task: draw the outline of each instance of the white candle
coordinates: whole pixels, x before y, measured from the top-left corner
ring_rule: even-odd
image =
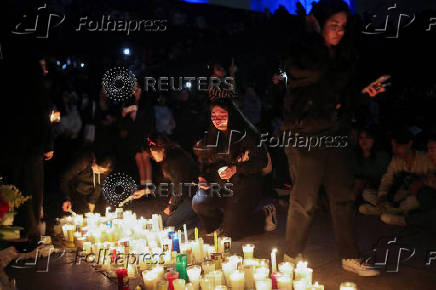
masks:
[[[278,265],[279,272],[280,272],[291,277],[291,280],[293,277],[294,265],[288,262],[283,262]]]
[[[243,248],[244,259],[253,259],[254,255],[253,256],[254,250],[255,245],[253,244],[245,244],[244,243]]]
[[[292,288],[292,281],[288,274],[284,274],[286,275],[281,275],[277,277],[277,283],[278,289],[289,290],[293,289]]]
[[[357,290],[357,285],[355,283],[351,282],[344,282],[340,284],[340,290]]]
[[[263,267],[256,268],[254,272],[254,279],[255,281],[264,280],[269,277],[269,268],[265,267],[261,266]]]
[[[184,233],[184,242],[187,243],[188,243],[188,237],[186,224],[183,225]]]
[[[206,261],[202,263],[202,267],[204,274],[208,274],[210,272],[215,270],[215,263],[212,261]]]
[[[295,269],[295,280],[300,281],[300,280],[304,280],[309,284],[313,283],[312,282],[312,274],[313,270],[312,269],[307,267],[307,262],[302,262],[302,261],[297,263],[297,267]]]
[[[223,272],[220,270],[214,270],[216,271],[211,271],[211,272],[207,274],[209,278],[213,281],[213,286],[215,287],[223,284],[224,283]]]
[[[229,287],[231,287],[230,275],[233,271],[237,269],[237,263],[233,263],[230,261],[222,263],[222,269],[224,274],[226,285]]]
[[[199,285],[201,274],[201,267],[196,265],[194,265],[187,268],[187,274],[190,282],[191,282],[194,289],[194,290],[198,290],[199,289]]]
[[[173,286],[174,290],[185,290],[185,280],[183,279],[177,279],[173,281]]]
[[[277,272],[277,267],[276,256],[277,250],[275,247],[273,250],[272,248],[271,257],[271,261],[272,273]]]
[[[272,280],[270,279],[265,279],[263,280],[259,280],[255,282],[256,290],[271,290],[272,288]]]
[[[228,288],[226,286],[222,285],[217,285],[219,286],[215,286],[214,290],[227,290]]]
[[[232,290],[244,290],[244,273],[243,271],[235,270],[230,275],[231,286]]]
[[[244,272],[245,288],[251,289],[255,288],[254,271],[256,267],[257,266],[251,265],[244,265]]]
[[[158,277],[158,273],[156,271],[150,270],[149,271],[145,271],[142,273],[143,277],[143,279],[146,290],[156,290],[157,288]]]
[[[302,280],[298,281],[293,281],[293,289],[296,290],[306,290],[306,288],[308,284],[305,280]]]
[[[307,286],[306,290],[324,290],[324,286],[320,284],[317,282],[315,282],[315,284]]]
[[[200,282],[201,290],[213,290],[213,281],[208,277],[203,277],[205,278],[201,278]]]

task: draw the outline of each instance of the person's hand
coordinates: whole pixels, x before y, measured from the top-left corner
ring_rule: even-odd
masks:
[[[89,209],[91,213],[93,213],[95,209],[95,204],[91,203],[88,203]]]
[[[383,75],[363,89],[362,92],[364,94],[366,93],[372,98],[379,94],[380,93],[382,93],[386,91],[386,88],[381,85],[386,82],[391,76],[389,75]]]
[[[48,151],[50,152],[45,152],[44,155],[44,160],[48,160],[47,161],[51,159],[52,159],[53,155],[54,155],[54,151]]]
[[[207,184],[207,180],[206,179],[202,177],[198,177],[198,180],[199,186],[202,190],[203,189],[207,190],[210,189],[210,186],[205,185]]]
[[[133,194],[133,198],[136,199],[138,199],[144,196],[145,195],[149,195],[151,192],[152,191],[148,188],[144,188],[146,189],[142,189],[137,191]]]
[[[69,201],[65,201],[64,203],[63,201],[62,208],[64,212],[71,212],[72,208],[72,203]]]
[[[229,180],[235,173],[236,175],[236,166],[232,166],[227,168],[223,171],[219,173],[221,179],[225,180]]]
[[[168,216],[170,216],[172,213],[169,207],[168,207],[166,208],[165,208],[163,212]]]

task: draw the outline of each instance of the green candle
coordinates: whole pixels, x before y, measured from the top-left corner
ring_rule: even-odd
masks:
[[[187,258],[186,254],[178,254],[176,258],[176,270],[179,274],[179,279],[183,279],[186,281],[188,281],[187,272]]]

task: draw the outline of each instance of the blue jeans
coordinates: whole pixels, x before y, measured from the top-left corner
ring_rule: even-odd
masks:
[[[183,224],[186,224],[188,228],[195,226],[197,223],[197,216],[192,209],[192,203],[190,199],[186,198],[176,209],[170,216],[165,215],[167,214],[162,214],[164,226],[173,226],[177,229],[181,229],[183,226]]]

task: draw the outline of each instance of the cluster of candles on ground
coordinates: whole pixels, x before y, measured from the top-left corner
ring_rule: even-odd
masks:
[[[152,215],[152,219],[137,218],[135,213],[118,208],[113,213],[107,207],[105,216],[95,213],[87,213],[83,216],[74,214],[60,219],[58,230],[63,232],[66,247],[77,248],[80,253],[79,259],[93,264],[110,275],[118,278],[119,289],[129,289],[128,279],[142,276],[144,289],[157,290],[221,290],[226,289],[241,290],[248,289],[269,290],[273,289],[316,290],[323,290],[324,286],[317,282],[313,283],[312,276],[313,270],[309,268],[307,262],[300,261],[296,265],[288,262],[277,263],[277,249],[273,249],[271,253],[271,259],[254,259],[255,244],[246,244],[242,245],[243,257],[230,254],[232,241],[230,237],[217,237],[215,232],[213,245],[205,244],[202,238],[198,238],[198,231],[195,227],[195,240],[189,240],[186,225],[183,231],[175,231],[173,227],[163,228],[161,216],[156,214]],[[340,290],[350,290],[357,289],[354,283],[343,283]]]

